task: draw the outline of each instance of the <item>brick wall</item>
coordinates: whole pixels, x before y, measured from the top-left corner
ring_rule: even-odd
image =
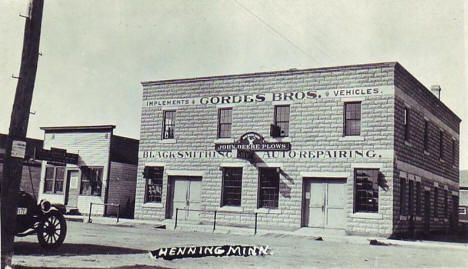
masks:
[[[133,217],[135,198],[137,165],[121,163],[117,162],[111,162],[110,169],[109,182],[108,197],[107,202],[109,203],[120,204],[120,216],[129,218]],[[116,215],[118,209],[114,207],[108,207],[107,214],[110,215]]]
[[[434,202],[434,184],[438,184],[441,190],[448,187],[449,195],[449,212],[452,212],[452,192],[458,193],[459,167],[459,129],[460,119],[424,86],[401,66],[396,64],[395,73],[395,154],[396,159],[395,178],[403,177],[412,181],[415,176],[421,178],[422,192],[426,187],[431,193],[431,210],[439,206],[444,202],[439,194],[439,201]],[[408,228],[409,223],[404,216],[400,218],[400,192],[399,179],[394,184],[394,223],[396,232],[403,231]],[[431,230],[441,230],[449,227],[449,218],[436,218],[431,214],[430,224]],[[409,137],[405,142],[404,115],[405,107],[409,112]],[[424,149],[424,129],[426,120],[428,124],[428,147]],[[423,230],[423,215],[415,223],[417,231]],[[441,129],[443,133],[443,153],[440,152],[439,142]],[[455,152],[452,151],[452,139],[455,143]],[[406,199],[408,194],[404,194]]]
[[[219,95],[249,95],[257,93],[273,93],[312,90],[332,90],[362,87],[388,87],[391,94],[359,97],[362,102],[362,140],[343,140],[343,102],[354,99],[341,97],[316,99],[312,101],[294,102],[290,103],[290,140],[293,151],[324,150],[343,150],[366,149],[390,151],[390,157],[383,156],[372,158],[311,159],[279,158],[264,161],[279,163],[285,174],[281,176],[280,189],[279,208],[266,214],[259,214],[259,228],[273,225],[279,227],[301,227],[302,173],[314,173],[318,175],[329,173],[338,173],[345,174],[347,178],[346,193],[347,233],[367,233],[388,235],[392,232],[393,204],[393,154],[394,142],[393,135],[394,127],[393,112],[395,101],[393,94],[394,63],[379,64],[348,67],[272,73],[243,76],[233,76],[194,80],[169,81],[145,85],[143,93],[143,100],[158,99],[171,99]],[[209,210],[219,209],[221,196],[221,175],[220,166],[224,162],[239,162],[243,165],[242,192],[242,212],[254,212],[257,208],[258,171],[256,166],[241,160],[226,160],[202,158],[178,159],[163,158],[154,160],[140,158],[138,167],[135,212],[136,218],[147,219],[164,219],[167,190],[167,172],[164,176],[162,205],[143,204],[145,187],[142,173],[144,165],[153,162],[163,163],[166,170],[183,170],[203,173],[202,188],[202,209]],[[142,107],[140,153],[147,151],[213,151],[217,133],[217,105],[192,105],[178,107],[176,117],[175,143],[168,143],[161,140],[162,117],[163,111],[158,107]],[[366,168],[370,166],[379,168],[390,188],[379,192],[379,213],[371,216],[364,214],[353,214],[353,167]],[[269,128],[273,118],[274,103],[268,102],[259,104],[244,104],[233,106],[232,127],[232,137],[236,139],[246,132],[255,131],[269,139]],[[219,217],[225,221],[239,222],[240,216]],[[204,220],[211,221],[211,215],[206,213]]]

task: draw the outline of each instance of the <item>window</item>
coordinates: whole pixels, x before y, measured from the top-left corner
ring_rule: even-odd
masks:
[[[406,196],[406,181],[404,178],[400,178],[400,215],[405,216],[407,215],[407,208],[406,201],[407,203]]]
[[[433,204],[434,212],[434,217],[438,218],[438,188],[435,188],[434,191],[434,206]]]
[[[82,195],[97,196],[101,196],[102,180],[103,171],[103,167],[90,167],[84,166],[80,168],[82,172],[81,183],[80,194]]]
[[[63,187],[65,171],[65,166],[56,166],[47,164],[45,174],[45,179],[44,192],[47,193],[63,193]]]
[[[456,165],[456,143],[455,139],[452,139],[452,164],[455,165]]]
[[[355,169],[354,174],[355,187],[355,191],[354,212],[378,212],[378,206],[379,188],[378,183],[379,169]]]
[[[361,102],[348,102],[350,103],[345,103],[344,115],[345,119],[344,124],[344,136],[358,136],[360,135],[361,127]]]
[[[218,110],[218,138],[230,138],[231,136],[232,116],[232,108],[222,108]]]
[[[258,208],[278,208],[279,188],[279,173],[277,172],[277,168],[260,168],[259,185],[259,199]]]
[[[424,138],[423,142],[424,150],[426,151],[428,150],[429,142],[429,122],[426,120],[425,119],[424,126]]]
[[[444,135],[444,133],[441,129],[439,139],[439,156],[442,161],[444,158],[444,145],[443,141]]]
[[[163,167],[152,167],[146,166],[143,173],[146,184],[145,189],[146,189],[145,194],[145,202],[155,202],[160,203],[162,198],[163,175],[164,169]]]
[[[421,216],[422,215],[421,208],[421,182],[416,182],[416,214],[417,216]]]
[[[414,183],[411,179],[409,182],[408,180],[408,214],[409,216],[413,216],[414,215],[413,211],[414,205],[414,201],[413,199],[414,195],[413,190],[414,192]]]
[[[285,137],[289,136],[289,126],[290,110],[290,106],[288,105],[282,105],[278,106],[275,106],[274,115],[274,124],[272,127],[271,132],[271,136],[274,137]]]
[[[444,217],[447,218],[448,218],[448,211],[449,213],[448,208],[448,190],[444,190]]]
[[[164,111],[163,122],[163,128],[162,139],[174,139],[175,121],[175,117],[176,111]]]
[[[408,142],[410,133],[409,126],[409,118],[410,116],[409,109],[405,107],[404,112],[404,138],[406,142],[407,140]]]
[[[222,198],[222,202],[221,206],[241,206],[241,200],[242,178],[242,168],[223,168],[223,185]]]

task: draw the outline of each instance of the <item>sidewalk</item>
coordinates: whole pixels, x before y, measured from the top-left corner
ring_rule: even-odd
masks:
[[[418,240],[411,241],[409,240],[398,240],[375,236],[369,236],[347,235],[342,231],[333,231],[305,228],[301,228],[293,230],[263,230],[259,227],[256,235],[261,236],[281,238],[286,237],[309,237],[314,240],[320,240],[332,242],[352,244],[362,244],[369,245],[371,240],[377,240],[379,244],[383,245],[402,246],[407,246],[427,248],[442,248],[468,250],[468,243],[442,242],[438,241]],[[254,228],[237,227],[216,225],[214,232],[213,225],[208,224],[178,223],[176,229],[174,229],[175,225],[173,220],[163,220],[165,221],[149,220],[121,219],[117,222],[116,218],[106,217],[91,216],[91,222],[97,224],[109,225],[127,227],[134,227],[140,225],[150,225],[156,228],[179,231],[190,232],[200,232],[226,234],[249,235],[254,235]],[[88,216],[81,216],[65,215],[67,221],[75,221],[88,223]]]

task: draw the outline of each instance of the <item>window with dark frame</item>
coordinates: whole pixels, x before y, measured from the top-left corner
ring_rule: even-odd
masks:
[[[47,164],[45,174],[44,189],[44,193],[63,193],[63,188],[65,172],[65,166],[58,166]]]
[[[223,182],[222,199],[221,206],[241,206],[241,202],[242,180],[242,168],[238,168],[224,167],[223,170]]]
[[[438,202],[438,188],[436,188],[438,187],[434,188],[434,202],[433,206],[434,210],[433,213],[434,211],[434,217],[438,218],[438,210],[439,212],[438,207],[439,203]]]
[[[162,199],[163,177],[164,167],[159,167],[145,166],[143,174],[145,181],[145,194],[144,201],[145,203],[149,202],[153,202],[160,203]]]
[[[379,173],[379,169],[354,169],[354,191],[355,195],[354,202],[354,212],[378,212],[379,187],[378,182]]]
[[[94,196],[101,196],[102,186],[103,167],[92,167],[83,166],[81,169],[82,177],[81,175],[80,193],[81,195]]]
[[[424,150],[427,151],[429,146],[429,122],[426,120],[425,119],[424,126],[424,138],[423,142]]]
[[[361,102],[348,102],[344,104],[344,117],[345,119],[344,124],[344,136],[358,136],[360,135],[361,127]]]
[[[404,140],[407,141],[409,140],[410,132],[409,121],[410,113],[409,108],[405,107],[404,112]]]
[[[448,218],[448,212],[449,214],[448,207],[448,190],[444,190],[444,217],[447,218]]]
[[[409,216],[413,216],[414,214],[413,210],[414,206],[414,198],[413,200],[414,194],[414,182],[411,180],[409,180],[408,183],[408,214]]]
[[[416,214],[417,216],[421,216],[422,215],[421,208],[422,210],[421,203],[421,182],[416,182]]]
[[[218,111],[218,138],[229,138],[231,137],[232,117],[232,108],[220,108]]]
[[[439,156],[441,160],[444,160],[444,142],[443,144],[444,133],[441,129],[439,133],[440,134],[439,137]]]
[[[175,119],[176,111],[174,110],[170,110],[172,111],[164,111],[163,120],[162,139],[174,139],[175,125]]]
[[[288,137],[289,135],[290,110],[290,106],[288,105],[278,105],[274,107],[274,125],[271,134],[272,137]]]
[[[407,214],[407,210],[406,187],[406,181],[404,178],[400,178],[400,215],[402,216],[406,216]]]
[[[452,160],[452,164],[455,165],[456,165],[456,140],[454,139],[452,139],[452,158],[451,158]]]
[[[269,208],[273,209],[278,208],[279,190],[279,173],[277,172],[277,168],[260,168],[259,175],[259,197],[258,208]]]

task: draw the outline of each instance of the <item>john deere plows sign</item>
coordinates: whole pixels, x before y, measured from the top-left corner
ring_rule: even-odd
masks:
[[[255,132],[248,132],[241,136],[239,140],[235,143],[217,144],[215,146],[215,150],[219,152],[229,152],[233,150],[254,152],[257,151],[291,151],[291,144],[287,142],[268,142],[259,134]]]

